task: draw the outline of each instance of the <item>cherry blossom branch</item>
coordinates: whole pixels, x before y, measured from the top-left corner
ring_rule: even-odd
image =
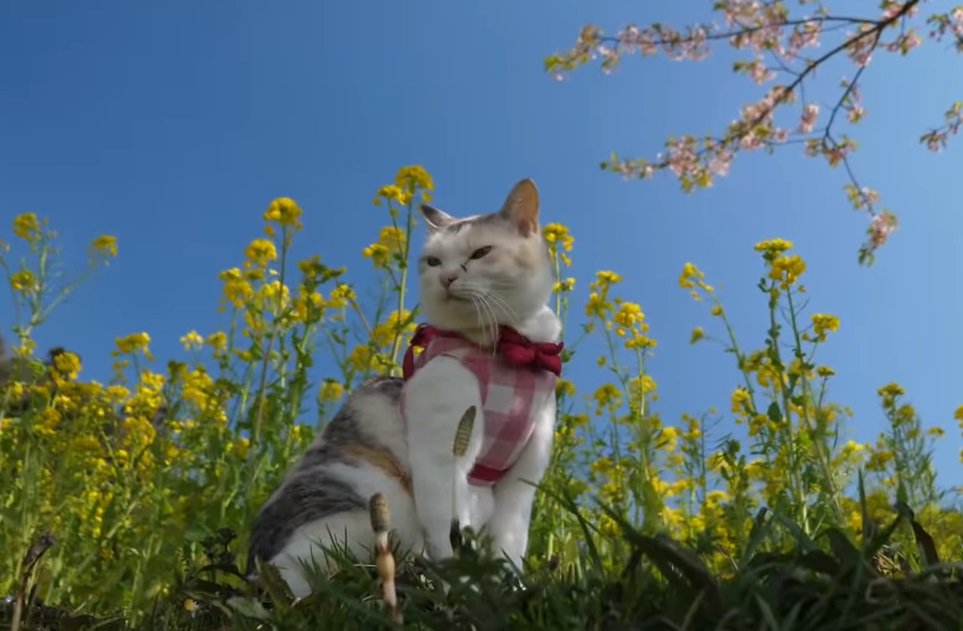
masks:
[[[573,49],[545,59],[546,70],[558,78],[584,64],[600,58],[603,72],[612,73],[624,54],[656,55],[660,48],[670,59],[700,61],[709,54],[711,43],[726,40],[734,48],[753,52],[753,59],[736,61],[732,69],[763,85],[781,74],[791,78],[786,85],[773,85],[760,101],[743,106],[739,119],[730,124],[723,135],[685,136],[667,139],[664,151],[653,160],[621,158],[615,153],[601,167],[629,178],[646,179],[661,171],[672,171],[685,192],[710,186],[714,178],[728,173],[736,152],[761,149],[772,150],[782,145],[803,142],[807,156],[823,156],[831,166],[843,165],[849,183],[844,187],[854,207],[869,214],[868,240],[860,250],[860,262],[872,261],[873,254],[897,226],[895,215],[885,210],[877,212],[878,192],[860,186],[849,159],[857,143],[845,135],[838,139],[835,130],[840,114],[846,111],[849,124],[858,123],[866,113],[859,99],[859,82],[877,49],[906,55],[923,41],[907,21],[915,15],[922,0],[883,0],[879,19],[832,15],[819,3],[815,15],[791,20],[785,1],[722,0],[714,4],[728,23],[725,31],[708,24],[691,25],[683,32],[661,23],[642,28],[631,24],[614,36],[605,36],[597,26],[584,26]],[[806,100],[805,84],[815,71],[843,52],[858,67],[852,80],[841,83],[842,91],[831,108],[828,119],[819,136],[812,136],[820,105]],[[926,22],[932,27],[931,38],[938,40],[952,33],[958,50],[963,53],[963,5],[947,13],[930,16]],[[928,131],[920,140],[936,151],[963,125],[963,105],[956,104],[946,112],[944,126]],[[804,49],[818,46],[822,35],[848,26],[856,28],[843,41],[815,59],[806,59],[798,69],[794,67]],[[796,102],[797,92],[803,96],[802,113],[795,131],[776,125],[776,111],[783,106]],[[884,32],[898,25],[897,34],[889,41],[884,41]],[[763,56],[771,57],[772,63],[763,64]]]
[[[940,127],[929,130],[920,137],[920,142],[926,145],[931,151],[938,152],[942,151],[948,143],[949,136],[958,134],[963,123],[963,101],[957,101],[948,109],[944,115],[944,124]]]

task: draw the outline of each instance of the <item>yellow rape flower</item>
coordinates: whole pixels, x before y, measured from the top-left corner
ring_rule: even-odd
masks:
[[[598,475],[606,475],[613,467],[613,462],[611,458],[607,457],[603,457],[595,461],[590,467],[591,473]]]
[[[112,402],[118,403],[126,400],[130,396],[130,392],[126,387],[119,385],[109,385],[104,391],[108,399]]]
[[[404,190],[398,186],[393,184],[380,187],[378,191],[377,196],[373,201],[374,205],[380,205],[383,200],[394,201],[403,206],[407,205],[411,200],[412,194]]]
[[[350,285],[344,283],[340,283],[331,292],[328,302],[328,306],[334,309],[343,309],[356,300],[356,295],[353,289]]]
[[[654,392],[657,388],[657,384],[651,376],[647,374],[642,374],[632,378],[629,383],[629,390],[633,399],[639,399],[644,396]]]
[[[146,369],[141,372],[140,384],[142,388],[152,392],[160,392],[164,386],[165,378],[163,374],[154,372]]]
[[[349,366],[356,372],[365,372],[370,369],[373,360],[371,350],[368,345],[357,345],[351,352],[346,359]]]
[[[432,177],[425,168],[420,165],[410,165],[400,168],[395,177],[395,184],[402,189],[411,193],[418,189],[422,190],[423,198],[429,199],[425,192],[434,190],[434,183]]]
[[[385,226],[380,231],[378,241],[367,246],[363,251],[363,256],[371,259],[376,268],[387,268],[394,260],[399,260],[404,255],[406,243],[406,236],[403,231],[393,226]]]
[[[298,263],[299,269],[304,277],[304,283],[313,285],[317,285],[329,279],[337,276],[344,271],[342,267],[340,270],[333,270],[326,267],[321,261],[320,256],[314,255],[309,258],[303,260]]]
[[[897,409],[896,416],[898,422],[903,423],[908,423],[916,417],[916,412],[914,407],[910,404],[904,404]]]
[[[383,201],[394,202],[402,206],[410,204],[416,191],[420,190],[422,201],[429,201],[431,197],[430,193],[434,188],[434,183],[429,173],[419,165],[413,165],[400,168],[396,174],[394,183],[383,186],[378,190],[377,195],[373,201],[373,205],[380,206]]]
[[[58,353],[54,358],[54,369],[67,380],[73,380],[77,378],[81,370],[82,366],[79,356],[71,352]]]
[[[306,292],[303,284],[299,290],[299,295],[294,303],[295,312],[298,318],[301,322],[308,323],[312,322],[320,318],[326,305],[323,295],[317,291]]]
[[[8,388],[7,392],[11,399],[16,400],[22,399],[25,395],[27,390],[24,383],[20,381],[13,381],[8,383]]]
[[[897,398],[905,394],[905,392],[902,387],[895,383],[891,383],[878,389],[877,393],[880,396],[885,407],[891,407]]]
[[[145,447],[153,443],[156,437],[156,430],[153,425],[146,417],[138,415],[124,419],[121,424],[122,432],[124,436],[124,440],[130,451],[139,452]]]
[[[270,311],[276,309],[282,309],[290,303],[290,293],[289,288],[278,280],[264,283],[259,289],[257,294],[263,309]]]
[[[382,268],[387,267],[389,261],[390,253],[389,249],[380,243],[373,243],[363,249],[362,253],[365,258],[370,258],[375,267]]]
[[[123,354],[130,354],[138,352],[142,352],[148,358],[152,357],[150,353],[149,346],[151,339],[149,334],[144,331],[139,333],[134,333],[124,337],[116,338],[115,343],[118,349],[114,353],[115,356]]]
[[[572,252],[572,246],[575,242],[575,238],[569,233],[568,226],[558,223],[551,223],[542,228],[542,235],[548,243],[553,252],[557,252],[559,245],[566,252]]]
[[[576,391],[575,385],[570,381],[560,377],[556,382],[555,392],[557,397],[571,397],[575,395]]]
[[[718,317],[721,317],[723,314],[723,307],[718,304],[714,304],[711,309],[711,315]]]
[[[731,396],[731,411],[736,414],[743,415],[747,413],[749,405],[751,404],[751,396],[747,389],[743,387],[738,387],[733,392]]]
[[[690,344],[694,344],[705,337],[704,331],[702,327],[695,327],[692,331],[690,337]]]
[[[648,329],[647,324],[643,328],[634,330],[631,336],[626,339],[625,343],[625,347],[630,350],[637,349],[643,350],[656,346],[656,340],[644,334]]]
[[[859,443],[854,440],[850,439],[843,446],[841,450],[841,457],[848,459],[857,454],[861,453],[865,450],[865,446]]]
[[[604,536],[608,538],[615,538],[621,536],[621,528],[618,523],[608,514],[602,514],[599,519],[598,524],[598,531]],[[618,487],[618,485],[614,485],[615,488],[610,492],[606,490],[614,483],[609,483],[602,488],[603,495],[608,500],[608,503],[615,503],[619,502],[624,494]]]
[[[621,405],[622,399],[621,391],[613,384],[609,383],[603,385],[597,389],[593,396],[597,404],[596,414],[601,415],[604,408],[608,408],[610,412],[614,412],[615,409]]]
[[[224,352],[226,350],[228,342],[227,335],[223,332],[219,331],[209,335],[205,340],[206,344],[212,348],[215,352],[220,353]]]
[[[180,341],[186,350],[189,351],[193,349],[198,349],[203,346],[204,340],[202,336],[195,330],[192,330],[180,338]]]
[[[20,357],[25,358],[33,356],[33,352],[37,349],[37,343],[28,337],[28,338],[20,340],[20,343],[13,347],[13,353],[14,357]]]
[[[62,418],[60,412],[54,408],[47,408],[39,413],[38,422],[34,425],[34,429],[40,436],[52,437],[57,433],[57,429]]]
[[[765,260],[771,260],[781,253],[793,248],[793,242],[779,238],[758,242],[754,247],[756,251],[764,253]]]
[[[15,290],[23,294],[28,294],[38,290],[38,282],[36,276],[29,270],[23,269],[11,275],[10,280],[11,287]]]
[[[91,247],[98,253],[111,257],[117,256],[118,250],[117,237],[110,235],[101,235],[93,240]]]
[[[779,282],[781,288],[785,290],[797,282],[798,278],[806,271],[806,262],[798,255],[792,255],[790,256],[779,256],[772,261],[769,276],[772,280]]]
[[[253,240],[245,250],[245,255],[248,260],[248,265],[252,264],[260,267],[264,267],[270,262],[277,259],[277,250],[274,242],[268,239],[261,238]]]
[[[611,303],[605,300],[601,295],[596,292],[591,292],[588,299],[585,312],[587,317],[596,317],[600,319],[604,318],[607,311],[612,308]]]
[[[241,457],[245,457],[249,449],[250,445],[250,440],[245,437],[239,437],[234,441],[233,446],[233,450]]]
[[[250,283],[244,276],[239,268],[231,268],[220,273],[219,278],[224,284],[223,291],[225,300],[236,308],[240,308],[254,296],[254,291]]]
[[[630,328],[637,324],[641,324],[645,317],[639,304],[628,302],[624,302],[620,304],[618,311],[614,314],[614,319],[621,327]],[[619,332],[620,336],[624,335],[624,332]]]
[[[686,422],[687,428],[685,432],[682,435],[683,440],[690,441],[695,441],[702,437],[701,426],[701,421],[698,419],[688,414],[683,413],[682,418]]]
[[[326,379],[322,385],[319,392],[319,400],[324,403],[331,402],[336,402],[341,399],[344,393],[344,388],[342,384],[332,379]]]
[[[895,454],[891,451],[883,449],[884,450],[874,450],[866,464],[866,468],[871,471],[878,472],[883,472],[891,461],[895,459]]]
[[[395,339],[396,335],[408,333],[413,334],[416,327],[413,319],[413,315],[410,311],[406,310],[399,311],[395,310],[389,314],[385,321],[376,325],[372,333],[371,340],[374,344],[380,347],[388,345]]]
[[[710,507],[716,507],[724,502],[729,501],[730,497],[726,491],[720,490],[711,490],[706,497],[706,504]]]
[[[596,279],[596,284],[601,287],[606,287],[621,282],[622,278],[620,275],[615,272],[607,270],[603,270],[596,273],[597,281]]]
[[[661,434],[660,439],[664,442],[660,442],[659,447],[667,452],[672,452],[676,450],[677,444],[680,434],[677,428],[672,426],[666,426],[661,429]]]
[[[181,397],[184,401],[194,404],[198,410],[206,410],[215,387],[214,380],[200,367],[185,374]]]
[[[556,282],[553,286],[553,293],[569,293],[574,291],[576,279],[568,276],[568,278]]]
[[[704,279],[704,273],[700,270],[691,262],[686,262],[684,265],[678,281],[681,288],[692,289],[696,286],[696,283]]]
[[[279,197],[272,201],[263,215],[264,221],[275,223],[282,226],[290,226],[299,231],[302,227],[300,220],[303,211],[293,199],[286,197]]]
[[[816,335],[816,341],[825,341],[827,332],[835,332],[839,329],[840,321],[838,317],[828,314],[816,313],[811,316],[814,331]]]
[[[13,221],[13,228],[14,234],[29,243],[33,243],[40,237],[40,222],[36,214],[32,212],[27,212],[16,216]]]

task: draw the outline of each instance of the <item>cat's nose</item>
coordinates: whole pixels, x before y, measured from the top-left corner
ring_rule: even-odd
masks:
[[[440,277],[440,281],[444,288],[448,289],[450,286],[459,276],[458,274],[450,273],[448,274],[442,274]]]

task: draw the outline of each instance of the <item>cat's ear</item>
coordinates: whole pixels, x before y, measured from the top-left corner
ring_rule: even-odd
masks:
[[[539,193],[532,179],[524,179],[517,183],[509,194],[502,208],[500,215],[509,221],[512,225],[516,227],[522,236],[527,236],[538,231]]]
[[[434,232],[445,227],[455,221],[453,217],[441,210],[425,204],[420,207],[429,231]]]

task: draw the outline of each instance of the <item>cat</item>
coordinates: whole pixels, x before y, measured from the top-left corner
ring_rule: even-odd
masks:
[[[302,564],[326,563],[321,546],[344,545],[361,558],[368,556],[375,540],[367,510],[369,497],[381,492],[387,500],[392,527],[401,546],[439,560],[453,555],[448,531],[453,518],[486,534],[493,547],[520,570],[528,541],[528,530],[535,489],[550,461],[556,416],[554,386],[560,368],[561,322],[547,305],[556,278],[539,225],[539,194],[532,180],[522,180],[510,192],[500,212],[457,219],[429,205],[421,206],[428,233],[418,264],[421,306],[427,324],[418,329],[413,344],[427,347],[416,359],[410,349],[405,361],[405,378],[377,377],[358,387],[264,505],[253,525],[248,563],[257,557],[276,566],[296,597],[310,592]],[[459,420],[473,406],[477,415],[463,456],[455,458],[452,446]],[[510,433],[520,435],[516,441],[504,440]]]

